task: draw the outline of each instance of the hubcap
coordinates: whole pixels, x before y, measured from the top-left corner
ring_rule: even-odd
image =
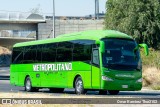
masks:
[[[76,87],[77,91],[77,92],[81,92],[82,90],[82,82],[83,81],[79,80],[76,85],[77,89]]]
[[[30,90],[31,86],[30,82],[27,78],[26,85],[26,89],[29,90]]]

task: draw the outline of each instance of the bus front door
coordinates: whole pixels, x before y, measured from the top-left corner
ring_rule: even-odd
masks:
[[[100,67],[99,54],[99,50],[97,49],[93,49],[92,52],[92,70],[91,77],[92,75],[91,80],[91,84],[93,89],[100,89],[100,75],[101,75],[100,71]]]

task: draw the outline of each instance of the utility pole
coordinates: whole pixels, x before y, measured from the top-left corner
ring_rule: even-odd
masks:
[[[95,0],[95,19],[99,19],[99,0]]]
[[[97,14],[96,11],[96,1],[98,0],[95,0],[95,18],[95,20],[97,15],[96,14]]]
[[[52,30],[53,34],[53,38],[55,38],[55,4],[54,0],[53,1],[53,30],[52,28],[53,32]]]
[[[99,0],[97,0],[97,20],[99,20]]]

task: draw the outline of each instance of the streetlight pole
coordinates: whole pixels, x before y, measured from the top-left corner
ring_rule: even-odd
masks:
[[[97,20],[99,20],[99,0],[97,0]]]
[[[96,0],[95,1],[95,20],[97,15],[96,10]]]
[[[99,0],[95,0],[95,19],[99,19]]]
[[[55,4],[54,0],[53,1],[53,30],[52,28],[53,32],[53,38],[55,38]]]

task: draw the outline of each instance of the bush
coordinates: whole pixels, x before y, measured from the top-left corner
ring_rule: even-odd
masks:
[[[141,55],[143,66],[151,67],[155,67],[159,69],[160,69],[160,51],[159,50],[157,51],[153,49],[149,49],[149,55],[147,56],[145,56],[145,54],[142,48],[141,53]]]
[[[143,78],[143,86],[151,87],[151,88],[156,90],[160,90],[160,51],[156,51],[153,49],[149,49],[149,56],[145,56],[144,53],[144,52],[145,51],[141,50],[141,55],[143,66],[143,74],[142,72]]]

